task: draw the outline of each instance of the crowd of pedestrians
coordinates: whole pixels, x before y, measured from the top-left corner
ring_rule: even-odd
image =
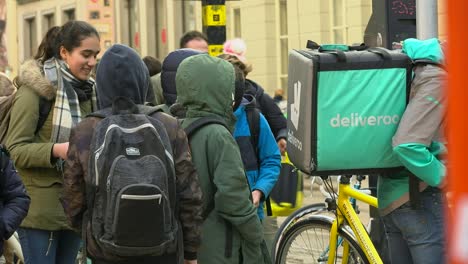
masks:
[[[170,52],[162,61],[150,56],[142,57],[127,45],[115,44],[105,51],[97,67],[97,56],[100,52],[100,37],[95,28],[84,21],[70,21],[62,26],[51,28],[44,37],[34,58],[23,62],[13,85],[1,85],[10,89],[11,108],[1,112],[8,115],[4,138],[5,152],[2,147],[2,174],[0,189],[3,204],[0,216],[0,229],[5,240],[17,229],[26,263],[74,263],[79,249],[95,263],[271,263],[270,254],[272,239],[277,227],[276,219],[264,215],[264,203],[278,178],[281,159],[286,150],[286,119],[276,103],[283,99],[280,92],[273,100],[260,85],[247,77],[253,68],[247,59],[246,44],[240,39],[228,40],[224,45],[224,53],[217,57],[208,56],[208,41],[205,35],[197,31],[189,31],[180,39],[180,49]],[[120,198],[130,200],[168,199],[176,221],[171,226],[176,232],[167,241],[149,251],[137,250],[141,245],[125,244],[120,252],[109,250],[104,242],[116,237],[96,237],[97,229],[116,235],[116,226],[109,227],[98,224],[109,219],[96,219],[97,209],[110,208],[110,195],[106,207],[93,198],[111,189],[110,174],[100,190],[93,161],[98,159],[93,151],[99,124],[116,113],[116,106],[129,105],[124,115],[136,115],[145,113],[151,122],[163,125],[164,133],[157,132],[160,139],[168,138],[163,155],[169,160],[174,176],[174,201],[166,194],[119,193]],[[436,157],[443,147],[431,143],[438,127],[429,131],[423,122],[415,129],[412,117],[405,117],[394,139],[395,147],[408,170],[424,180],[421,186],[424,212],[411,206],[403,193],[406,186],[398,176],[386,178],[379,185],[381,209],[393,254],[404,251],[393,263],[403,263],[430,258],[440,261],[443,254],[443,218],[425,215],[441,210],[440,186],[445,175],[445,167]],[[410,98],[410,107],[427,107],[427,101],[417,103],[416,99],[425,96],[428,89],[415,89]],[[129,162],[140,154],[138,148],[126,147]],[[401,227],[422,226],[421,222],[430,220],[431,228],[410,230]],[[441,109],[431,105],[425,116],[439,116]],[[130,215],[119,216],[117,210],[104,213],[133,220],[136,226],[139,220]],[[425,138],[412,138],[410,131],[427,131]],[[432,83],[430,92],[440,93],[440,83]],[[422,67],[434,67],[427,63],[416,68],[416,82]],[[428,238],[421,237],[432,228],[435,233]],[[435,75],[440,74],[440,67],[430,69]],[[106,116],[92,115],[97,112],[110,114]],[[132,129],[120,128],[127,133],[134,133]],[[401,190],[396,198],[395,189]],[[430,144],[430,149],[421,147]]]
[[[249,139],[254,136],[249,130],[246,109],[276,106],[271,98],[257,85],[245,78],[246,68],[228,60],[207,55],[208,43],[203,33],[190,31],[181,38],[181,49],[171,52],[162,62],[148,55],[142,59],[132,48],[117,44],[109,48],[102,57],[97,68],[97,56],[100,52],[99,35],[93,26],[83,21],[71,21],[60,27],[53,27],[46,34],[34,58],[24,62],[14,83],[19,88],[12,98],[9,120],[4,142],[25,185],[23,212],[16,219],[17,223],[6,230],[9,236],[21,222],[18,233],[26,263],[74,263],[80,248],[95,263],[198,263],[262,263],[270,263],[270,256],[263,234],[263,203],[276,181],[280,165],[280,149],[284,151],[286,122],[279,110],[271,117],[270,112],[257,118],[259,131],[258,140],[254,144]],[[88,196],[95,190],[90,172],[92,140],[98,125],[103,119],[89,114],[114,108],[116,103],[122,96],[137,106],[153,106],[151,117],[163,125],[171,143],[169,147],[174,164],[176,199],[176,246],[147,254],[125,255],[108,251],[94,234],[95,225],[92,221],[97,205],[91,204]],[[199,128],[188,140],[184,130],[192,123],[207,116],[219,118],[224,124],[209,124]],[[266,121],[275,123],[273,131]],[[4,170],[10,173],[12,164]],[[244,152],[247,143],[249,152]]]

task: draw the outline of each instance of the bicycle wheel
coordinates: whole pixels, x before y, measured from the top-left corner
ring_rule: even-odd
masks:
[[[288,229],[280,242],[277,252],[276,264],[316,263],[327,263],[328,259],[328,252],[330,237],[330,231],[333,219],[326,217],[317,215],[313,215],[306,219],[298,222]],[[337,252],[337,257],[333,263],[342,263],[343,244],[348,243],[350,248],[349,252],[348,263],[354,264],[359,263],[369,263],[364,253],[355,239],[347,230],[339,229],[339,238]]]
[[[322,212],[327,211],[327,204],[323,203],[314,203],[316,204],[311,204],[301,208],[295,211],[284,220],[279,228],[276,232],[275,237],[273,241],[271,253],[271,257],[274,262],[276,255],[277,249],[281,240],[284,235],[287,229],[298,221],[307,216],[311,214],[324,213]]]

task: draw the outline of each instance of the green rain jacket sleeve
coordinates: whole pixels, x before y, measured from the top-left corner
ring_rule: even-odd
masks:
[[[398,156],[405,167],[409,170],[419,178],[431,186],[436,187],[440,185],[442,181],[446,174],[446,168],[444,164],[436,158],[435,153],[432,153],[429,148],[424,145],[418,144],[403,144],[394,148],[394,152],[398,154]]]
[[[39,117],[39,106],[40,96],[34,91],[26,87],[22,87],[17,91],[11,113],[11,117],[7,135],[6,144],[11,154],[16,166],[22,168],[32,168],[36,167],[47,168],[51,168],[55,165],[51,163],[51,158],[53,143],[37,143],[35,132]],[[43,132],[45,133],[48,131],[43,131],[46,125],[45,124],[39,133]]]
[[[400,160],[407,169],[423,181],[432,186],[438,186],[442,181],[445,176],[446,167],[439,159],[440,150],[442,149],[437,141],[442,138],[444,113],[446,104],[446,98],[443,88],[445,77],[445,71],[433,65],[419,66],[415,69],[415,77],[413,81],[411,98],[409,103],[400,122],[398,129],[393,139],[393,147]]]
[[[250,199],[250,191],[245,174],[239,150],[232,136],[225,128],[221,130],[215,130],[210,135],[210,143],[207,148],[207,154],[209,162],[209,170],[213,172],[213,181],[217,189],[214,198],[214,203],[215,209],[220,216],[232,224],[239,232],[243,239],[255,244],[260,244],[263,238],[263,233],[261,224],[257,214],[257,210]]]

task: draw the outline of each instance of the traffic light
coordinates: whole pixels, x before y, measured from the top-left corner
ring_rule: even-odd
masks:
[[[365,43],[370,46],[381,46],[392,49],[393,43],[398,43],[408,38],[416,38],[416,0],[372,0],[372,14],[369,20],[369,22],[365,31],[364,40]]]

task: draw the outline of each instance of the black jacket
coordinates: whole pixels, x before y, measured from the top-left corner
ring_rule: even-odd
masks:
[[[27,214],[30,203],[30,197],[27,195],[26,190],[12,162],[0,144],[0,233],[2,237],[0,240],[0,255],[3,255],[3,246],[4,240],[8,239],[13,234]]]
[[[254,96],[256,100],[257,107],[265,117],[275,137],[276,141],[282,138],[287,139],[287,124],[286,119],[279,108],[274,101],[268,94],[264,93],[264,89],[259,85],[252,80],[246,79],[245,86],[245,94],[249,94]]]

